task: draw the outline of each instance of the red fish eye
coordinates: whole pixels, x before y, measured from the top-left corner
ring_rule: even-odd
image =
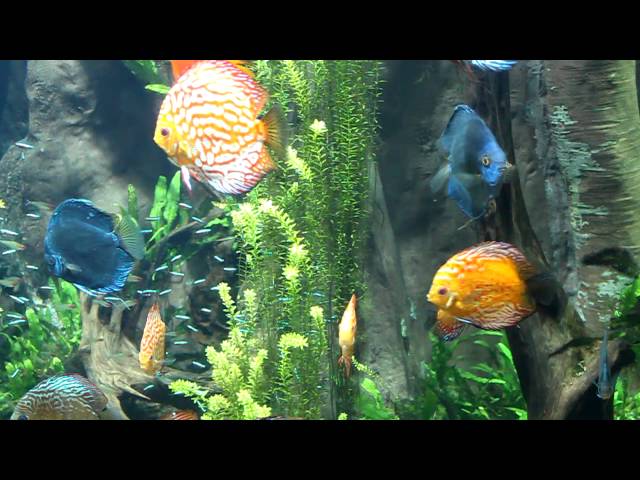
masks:
[[[443,287],[438,290],[438,294],[441,295],[445,295],[447,293],[447,289]]]
[[[169,135],[169,129],[165,128],[162,128],[161,133],[161,135],[165,137]]]

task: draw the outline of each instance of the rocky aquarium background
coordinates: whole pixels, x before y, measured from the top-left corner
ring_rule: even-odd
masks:
[[[110,402],[104,418],[156,419],[180,408],[228,418],[288,417],[370,419],[571,419],[636,418],[640,410],[634,352],[637,344],[636,269],[633,257],[640,246],[640,122],[635,61],[521,61],[509,72],[469,76],[450,61],[259,61],[254,68],[275,101],[285,103],[295,151],[279,161],[279,171],[247,197],[254,211],[241,210],[242,199],[221,205],[200,186],[171,198],[176,169],[152,140],[163,95],[145,88],[145,84],[169,82],[169,66],[158,61],[157,79],[143,78],[122,61],[33,60],[0,62],[0,166],[1,228],[20,234],[1,238],[22,242],[26,249],[0,257],[0,277],[14,280],[1,287],[0,410],[7,419],[19,397],[45,377],[64,371],[82,373],[102,389]],[[447,345],[431,333],[436,310],[425,298],[435,272],[453,254],[473,244],[494,238],[517,245],[533,263],[552,272],[564,287],[570,306],[560,319],[538,313],[503,333],[471,331]],[[107,212],[131,205],[133,187],[141,229],[160,229],[150,220],[161,190],[167,199],[159,211],[167,227],[134,272],[141,280],[126,291],[138,301],[128,309],[100,304],[50,281],[43,259],[43,240],[51,208],[68,198],[88,198]],[[445,160],[436,144],[456,104],[468,103],[487,121],[517,171],[516,181],[504,186],[495,216],[461,230],[467,219],[454,202],[434,197],[428,183]],[[255,331],[280,332],[266,342],[262,388],[248,377],[229,387],[216,375],[235,360],[216,353],[235,327],[251,316],[251,291],[258,295],[257,324],[278,315],[267,312],[268,282],[296,294],[281,307],[292,322],[255,327]],[[152,298],[135,294],[143,288],[172,291],[160,298],[167,329],[167,365],[157,377],[143,372],[138,365],[138,348]],[[347,380],[338,368],[337,324],[353,290],[358,293],[358,331],[355,369]],[[620,373],[614,398],[605,402],[595,396],[603,321],[621,322],[608,347],[614,375]],[[623,246],[633,256],[623,265],[584,265],[583,257]],[[259,363],[258,334],[248,327],[241,337],[231,336],[231,344]],[[250,219],[272,233],[252,251],[245,238]],[[229,392],[250,391],[255,404],[236,415]],[[155,270],[180,254],[180,278]],[[285,266],[275,266],[261,256],[268,247],[281,254]],[[289,248],[300,244],[309,254],[295,266]],[[284,269],[293,265],[301,272],[298,288]],[[204,238],[195,215],[211,229]],[[169,214],[171,202],[190,204]],[[261,260],[253,266],[245,258],[248,251]],[[233,317],[232,298],[243,317]]]

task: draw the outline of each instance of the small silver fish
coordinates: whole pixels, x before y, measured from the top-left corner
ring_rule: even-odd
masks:
[[[178,254],[180,255],[177,255],[170,260],[172,262],[173,262],[177,261],[182,258],[182,255]]]
[[[179,206],[183,208],[190,209],[194,208],[190,205],[186,203],[179,203]]]
[[[14,145],[20,148],[27,149],[34,149],[35,147],[26,143],[22,142],[16,142]]]
[[[175,318],[182,320],[190,320],[190,317],[185,315],[175,315]]]
[[[172,292],[172,289],[167,289],[165,290],[164,290],[158,294],[159,296],[163,296]]]
[[[603,339],[601,343],[599,366],[599,373],[598,380],[596,384],[597,390],[597,395],[600,399],[607,400],[611,398],[615,390],[616,378],[612,378],[610,366],[608,358],[608,328],[606,328],[604,332]]]
[[[204,228],[206,229],[201,229],[196,231],[195,234],[202,234],[209,233],[213,230],[210,228]]]
[[[20,234],[18,233],[10,230],[4,229],[0,229],[0,233],[14,236],[18,236]]]

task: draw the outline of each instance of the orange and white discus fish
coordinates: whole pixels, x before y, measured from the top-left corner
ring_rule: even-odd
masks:
[[[346,308],[339,326],[339,345],[341,349],[341,355],[338,360],[339,365],[345,364],[345,374],[346,378],[349,378],[355,346],[357,325],[356,306],[356,296],[354,292]]]
[[[265,145],[269,145],[277,151],[282,151],[282,120],[279,108],[272,109],[263,117],[259,117],[268,99],[268,93],[256,80],[242,61],[215,60],[172,60],[175,83],[163,101],[156,125],[154,140],[167,154],[171,162],[181,169],[183,182],[191,191],[191,177],[217,192],[225,194],[241,194],[249,191],[268,173],[276,167]]]
[[[534,313],[537,308],[536,300],[545,300],[548,305],[555,299],[548,292],[552,293],[558,288],[555,280],[546,273],[538,274],[536,270],[516,247],[502,242],[485,242],[466,249],[452,257],[437,271],[426,299],[438,307],[436,331],[445,341],[452,340],[461,334],[465,325],[469,324],[481,329],[496,330],[512,326]]]
[[[158,303],[154,303],[148,314],[140,346],[139,359],[140,367],[150,375],[154,375],[160,371],[165,357],[165,337],[166,327],[161,317],[160,311]]]

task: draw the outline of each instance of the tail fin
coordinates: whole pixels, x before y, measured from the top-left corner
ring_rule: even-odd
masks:
[[[266,144],[273,148],[278,155],[283,155],[287,139],[287,132],[285,116],[281,108],[276,104],[270,111],[266,113],[262,119],[267,130],[267,137]]]
[[[174,82],[176,81],[187,71],[194,65],[201,60],[170,60],[171,63]]]
[[[543,272],[533,276],[526,281],[528,292],[535,301],[538,307],[547,314],[553,317],[557,317],[561,315],[566,307],[567,303],[567,296],[560,282],[549,272]]]

